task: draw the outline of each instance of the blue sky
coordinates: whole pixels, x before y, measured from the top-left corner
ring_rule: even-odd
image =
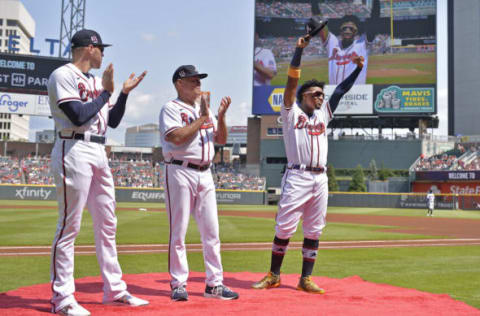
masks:
[[[200,71],[208,73],[209,77],[202,81],[202,89],[212,91],[212,107],[215,113],[222,97],[227,95],[232,97],[232,104],[227,115],[227,124],[232,125],[246,125],[247,117],[251,115],[251,95],[253,55],[254,0],[139,0],[135,1],[119,0],[87,0],[85,27],[98,30],[104,42],[114,45],[106,49],[102,69],[94,71],[100,76],[107,63],[113,63],[115,70],[116,91],[121,90],[121,85],[131,72],[140,73],[147,69],[148,74],[140,86],[130,94],[127,104],[127,112],[120,126],[114,130],[110,129],[108,136],[120,143],[124,142],[125,128],[148,123],[158,123],[158,114],[164,103],[177,96],[171,81],[174,70],[181,64],[195,64]],[[36,21],[35,48],[40,49],[42,55],[49,55],[49,48],[45,42],[45,38],[59,38],[60,28],[61,0],[40,1],[36,0],[20,0]],[[446,0],[438,0],[439,13],[444,16],[438,19],[438,81],[440,129],[434,132],[435,135],[447,135],[447,55]],[[36,130],[53,129],[53,122],[46,118],[32,117],[31,122],[31,138]]]

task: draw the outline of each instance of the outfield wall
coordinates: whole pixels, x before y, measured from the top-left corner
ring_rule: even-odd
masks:
[[[55,186],[31,185],[0,185],[0,200],[56,200],[56,191]],[[152,202],[165,203],[165,194],[164,190],[153,188],[135,188],[115,187],[116,202]],[[266,192],[260,191],[226,190],[217,190],[216,193],[218,204],[264,205],[266,201]]]
[[[348,192],[330,192],[328,206],[346,207],[391,208],[404,208],[427,209],[426,193],[370,193]],[[458,209],[467,210],[480,210],[480,196],[472,194],[435,194],[435,209],[439,209],[454,210]]]

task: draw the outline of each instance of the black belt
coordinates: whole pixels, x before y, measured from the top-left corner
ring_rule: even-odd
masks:
[[[204,171],[210,168],[210,164],[206,165],[197,165],[189,162],[186,166],[189,168],[196,169],[194,170]],[[169,162],[166,163],[176,164],[174,165],[179,165],[183,166],[183,161],[181,160],[173,160]]]
[[[84,134],[74,133],[73,136],[62,136],[59,132],[59,137],[62,139],[68,139],[85,140],[85,136]],[[102,144],[104,144],[106,143],[106,139],[104,136],[90,135],[90,140],[88,141]]]
[[[322,173],[325,172],[325,168],[323,167],[308,167],[302,168],[302,166],[300,165],[292,165],[289,167],[286,168],[289,169],[304,170],[306,171]]]

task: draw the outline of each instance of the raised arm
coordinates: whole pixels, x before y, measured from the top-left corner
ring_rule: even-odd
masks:
[[[332,112],[336,110],[340,100],[343,96],[345,94],[351,89],[355,81],[363,68],[364,58],[363,56],[357,56],[352,58],[352,61],[357,64],[357,68],[343,81],[337,86],[329,100],[329,105]]]
[[[285,109],[290,109],[294,103],[295,99],[296,91],[301,74],[300,66],[301,62],[301,57],[304,49],[309,43],[304,37],[300,37],[297,41],[295,52],[289,67],[288,72],[288,77],[284,93],[284,105]]]

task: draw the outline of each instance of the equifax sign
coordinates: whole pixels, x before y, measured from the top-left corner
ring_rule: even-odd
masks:
[[[11,34],[13,35],[8,35],[7,44],[8,51],[15,52],[19,52],[20,36]],[[47,38],[46,37],[45,42],[49,44],[49,55],[51,56],[55,55],[56,46],[61,42],[57,39],[53,39]],[[40,54],[40,50],[35,48],[35,39],[31,37],[30,42],[29,52],[33,54]],[[71,49],[69,42],[68,45],[63,49],[62,57],[67,56]]]

